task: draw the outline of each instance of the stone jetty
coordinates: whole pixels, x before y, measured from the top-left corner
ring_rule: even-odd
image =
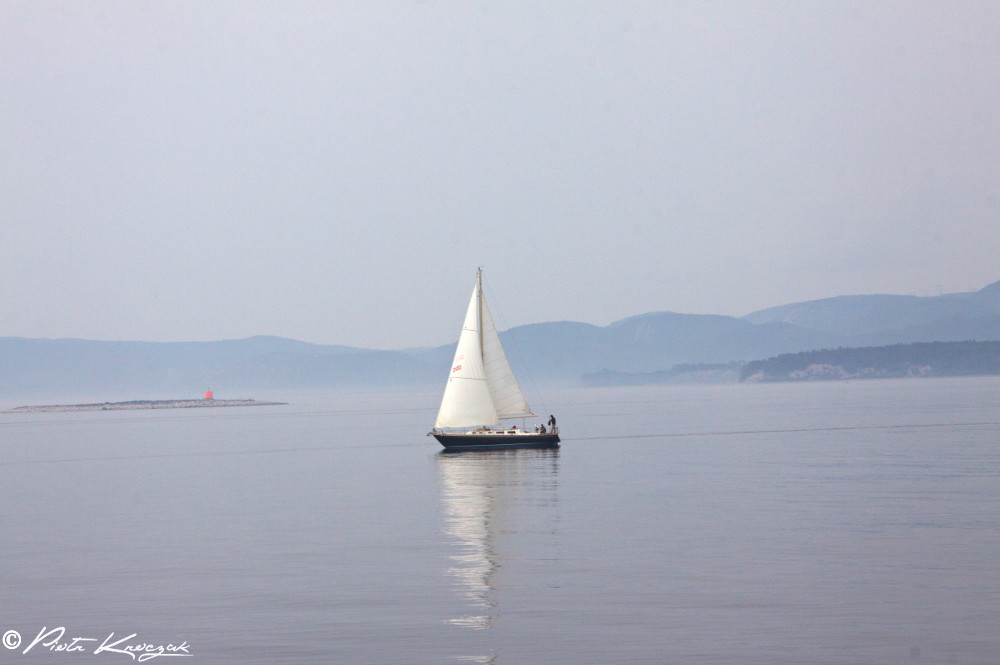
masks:
[[[72,412],[79,411],[134,410],[157,409],[208,408],[251,406],[263,406],[286,405],[286,402],[277,402],[259,401],[252,399],[194,399],[192,400],[139,400],[120,402],[110,402],[86,404],[58,405],[21,406],[3,412],[6,413]]]

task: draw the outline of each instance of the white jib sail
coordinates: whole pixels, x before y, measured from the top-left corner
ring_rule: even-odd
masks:
[[[508,363],[482,294],[481,281],[478,277],[465,319],[435,425],[439,428],[498,425],[501,418],[514,418],[532,415]]]
[[[459,339],[450,374],[444,393],[435,426],[439,428],[497,425],[499,420],[486,379],[482,355],[479,314],[479,285],[477,280]]]

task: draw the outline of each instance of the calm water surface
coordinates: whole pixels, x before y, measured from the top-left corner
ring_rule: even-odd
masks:
[[[236,409],[0,415],[0,632],[18,631],[18,649],[0,648],[0,663],[130,662],[128,654],[92,651],[111,634],[137,643],[188,645],[191,663],[583,663],[756,663],[765,664],[1000,663],[1000,380],[992,378],[584,390],[546,393],[540,408],[558,415],[565,442],[561,450],[444,454],[427,433],[439,395],[296,395],[288,406]],[[41,630],[66,627],[64,642],[83,636],[85,652],[55,653],[41,643],[23,652]]]

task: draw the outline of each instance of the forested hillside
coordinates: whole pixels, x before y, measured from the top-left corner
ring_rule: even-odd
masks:
[[[927,376],[951,376],[1000,375],[1000,341],[979,342],[967,341],[902,344],[876,347],[828,349],[779,355],[768,359],[749,362],[742,370],[739,380],[748,382],[769,381],[790,381]]]

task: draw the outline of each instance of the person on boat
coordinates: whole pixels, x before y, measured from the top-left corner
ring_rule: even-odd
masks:
[[[554,429],[556,426],[556,420],[555,416],[550,414],[550,417],[548,421],[548,425],[552,428]]]
[[[544,424],[540,424],[542,425],[539,425],[539,429],[540,433],[546,433],[546,427]]]

